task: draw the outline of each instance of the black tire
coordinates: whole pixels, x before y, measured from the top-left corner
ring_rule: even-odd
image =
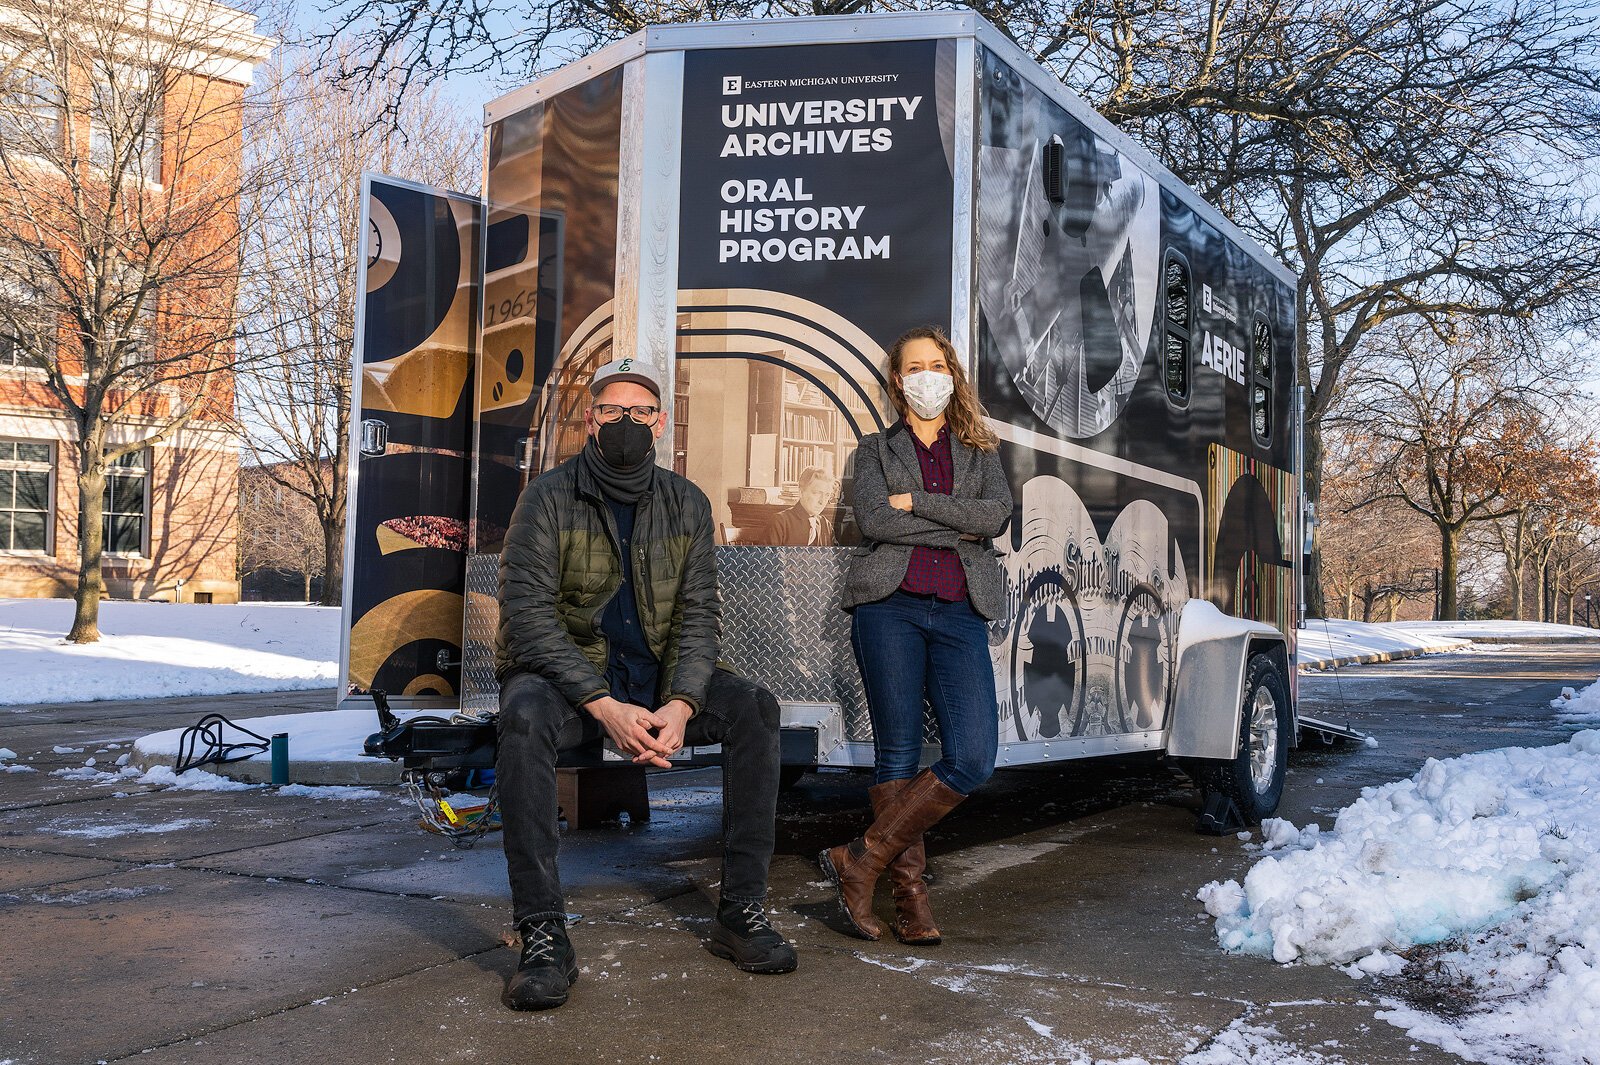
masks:
[[[1287,682],[1277,661],[1271,655],[1257,654],[1248,661],[1241,712],[1239,753],[1229,761],[1205,761],[1196,763],[1196,779],[1202,791],[1223,793],[1233,800],[1246,824],[1254,825],[1275,812],[1282,796],[1286,774],[1288,750],[1292,739],[1292,715]]]
[[[803,776],[811,767],[805,765],[783,765],[780,769],[779,787],[781,792],[789,792],[795,788]]]

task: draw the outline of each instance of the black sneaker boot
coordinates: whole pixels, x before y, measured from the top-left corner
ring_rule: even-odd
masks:
[[[708,947],[715,956],[731,960],[739,970],[760,974],[780,974],[794,971],[798,964],[795,950],[772,925],[761,902],[722,901],[719,905],[717,918],[713,926]]]
[[[508,1009],[532,1011],[559,1007],[567,1001],[570,986],[579,978],[575,955],[562,918],[539,921],[530,921],[521,926],[522,948],[517,970],[510,979],[503,1000]]]

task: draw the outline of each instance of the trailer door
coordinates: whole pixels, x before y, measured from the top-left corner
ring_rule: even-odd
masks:
[[[340,706],[367,702],[367,690],[382,689],[396,706],[444,708],[458,706],[468,525],[471,382],[477,332],[480,204],[476,198],[372,174],[364,179],[361,269],[358,277],[351,399],[352,418],[344,584]]]

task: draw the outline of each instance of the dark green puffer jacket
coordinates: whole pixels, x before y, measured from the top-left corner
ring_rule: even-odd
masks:
[[[578,456],[533,480],[518,499],[504,543],[499,570],[500,617],[496,645],[496,676],[502,680],[515,671],[534,673],[554,683],[575,707],[609,692],[604,678],[609,646],[600,625],[601,613],[621,585],[622,573],[615,522],[599,486]],[[704,493],[684,477],[655,466],[651,487],[638,500],[632,540],[633,585],[639,617],[650,648],[660,662],[658,704],[680,697],[698,713],[715,666],[720,640],[720,607],[710,505]]]

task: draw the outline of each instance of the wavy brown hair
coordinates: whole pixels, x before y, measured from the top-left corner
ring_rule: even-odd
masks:
[[[909,407],[899,380],[905,347],[917,338],[931,340],[941,349],[954,383],[954,392],[945,412],[946,419],[954,435],[968,447],[987,452],[995,452],[1000,440],[986,422],[987,414],[963,369],[953,345],[942,330],[932,325],[911,328],[896,340],[889,351],[887,391],[892,405],[902,418],[906,417]]]

